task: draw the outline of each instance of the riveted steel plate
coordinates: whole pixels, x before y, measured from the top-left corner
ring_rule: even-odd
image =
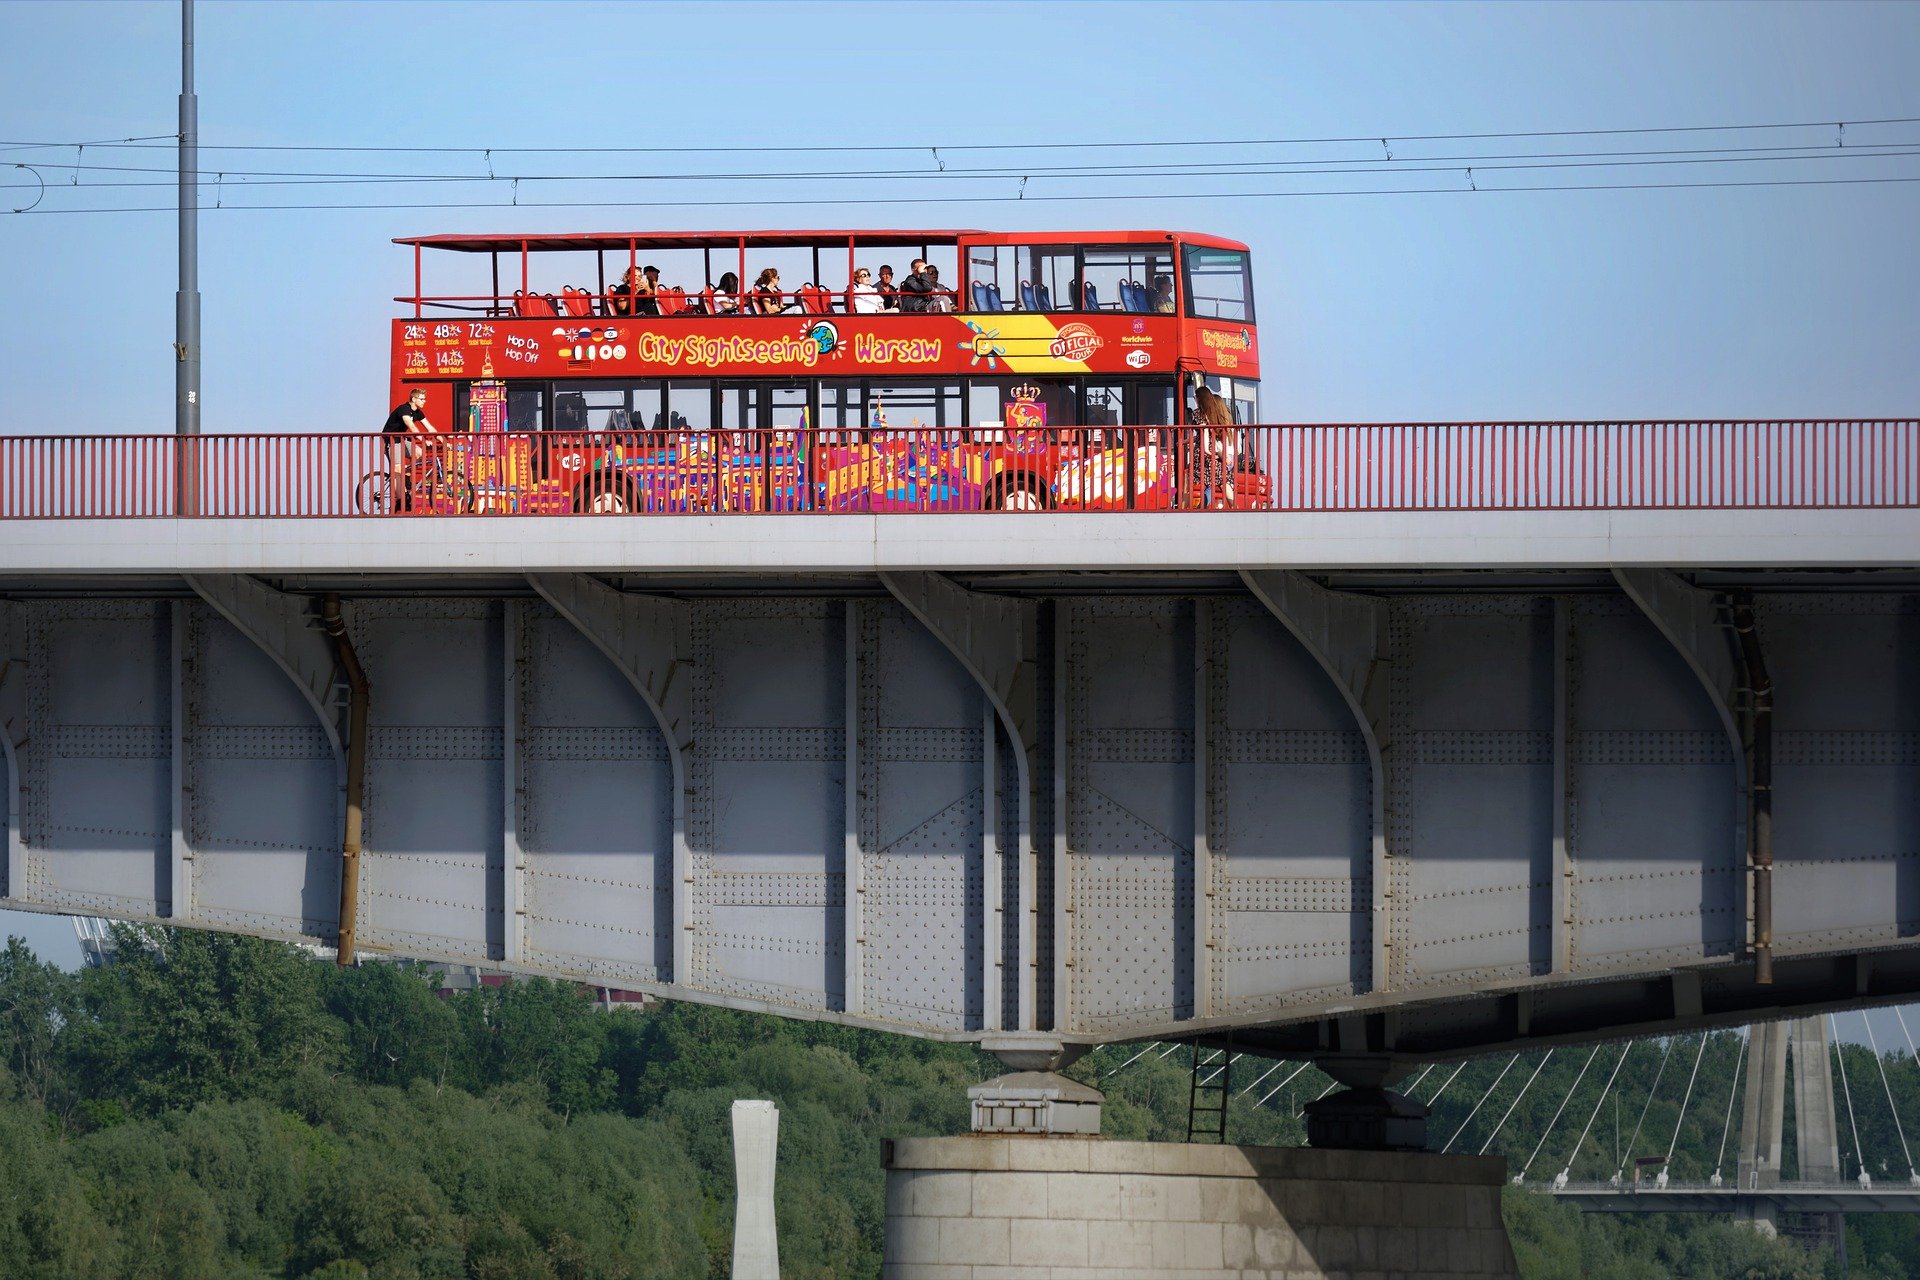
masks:
[[[183,661],[185,835],[192,857],[190,919],[284,937],[331,937],[337,925],[341,843],[342,766],[312,707],[272,659],[210,606],[197,602],[187,606],[186,652]]]
[[[1572,970],[1585,974],[1632,970],[1700,955],[1731,955],[1742,945],[1745,926],[1738,829],[1740,799],[1732,745],[1707,693],[1679,653],[1636,608],[1608,598],[1582,598],[1569,604],[1567,832]]]
[[[504,709],[503,603],[497,600],[427,599],[357,601],[350,617],[354,643],[371,685],[366,794],[365,852],[361,871],[358,932],[361,947],[432,956],[501,958],[504,943],[502,734]]]
[[[1250,602],[1215,602],[1211,657],[1217,694],[1211,716],[1223,727],[1214,734],[1210,838],[1216,866],[1213,963],[1216,1011],[1239,1015],[1363,990],[1369,982],[1371,923],[1371,766],[1364,738],[1348,705],[1310,654],[1265,609]]]
[[[688,801],[693,883],[691,887],[692,983],[712,991],[814,1009],[841,1009],[844,1003],[845,661],[844,604],[815,598],[701,601],[693,614],[694,689],[689,751],[691,790]],[[743,897],[730,886],[741,876],[753,889]]]
[[[604,980],[662,981],[670,970],[673,806],[672,775],[668,752],[652,713],[628,680],[578,630],[545,605],[522,601],[509,621],[510,641],[519,645],[515,798],[518,842],[524,862],[523,938],[530,961],[573,968]]]
[[[1389,629],[1392,670],[1387,742],[1389,843],[1393,864],[1394,980],[1414,990],[1426,982],[1482,981],[1544,973],[1550,957],[1552,768],[1549,747],[1553,723],[1552,602],[1538,596],[1394,601]]]

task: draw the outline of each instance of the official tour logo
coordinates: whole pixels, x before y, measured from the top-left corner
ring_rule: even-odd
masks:
[[[1099,334],[1089,325],[1078,322],[1071,322],[1061,327],[1049,348],[1049,355],[1055,359],[1071,361],[1086,361],[1104,344]]]

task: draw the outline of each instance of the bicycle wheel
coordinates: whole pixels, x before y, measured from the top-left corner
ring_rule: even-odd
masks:
[[[438,514],[471,514],[475,506],[475,494],[471,485],[462,477],[435,475],[426,479],[420,488],[419,504],[424,510]]]
[[[394,495],[395,489],[392,474],[385,469],[374,469],[364,474],[357,483],[354,493],[355,510],[365,514],[382,515],[393,513],[394,508]]]

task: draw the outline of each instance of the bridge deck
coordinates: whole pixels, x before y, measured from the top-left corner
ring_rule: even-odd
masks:
[[[618,572],[639,569],[728,573],[978,569],[1192,571],[1244,568],[1548,568],[1626,565],[1706,567],[1910,567],[1920,562],[1920,510],[1699,510],[1311,513],[1023,513],[992,517],[952,514],[699,516],[154,519],[10,520],[0,541],[0,574],[394,572]]]
[[[1795,1183],[1760,1189],[1739,1189],[1727,1184],[1716,1188],[1705,1183],[1671,1184],[1667,1188],[1641,1187],[1617,1187],[1610,1184],[1572,1184],[1559,1188],[1545,1188],[1556,1198],[1566,1200],[1589,1212],[1632,1213],[1667,1212],[1716,1212],[1750,1216],[1754,1206],[1765,1206],[1782,1213],[1920,1213],[1920,1186],[1880,1182],[1866,1188],[1853,1183]]]

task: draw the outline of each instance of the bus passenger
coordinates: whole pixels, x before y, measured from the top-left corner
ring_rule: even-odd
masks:
[[[855,270],[849,296],[848,311],[858,313],[878,313],[885,309],[886,303],[881,293],[871,282],[871,274],[864,266]]]
[[[737,314],[740,309],[740,282],[736,273],[729,272],[722,274],[717,287],[714,302],[714,314]]]
[[[879,275],[876,288],[881,297],[884,310],[896,310],[898,306],[898,287],[894,280],[894,270],[890,264],[883,264],[879,269]]]
[[[1167,314],[1174,314],[1175,306],[1172,281],[1170,275],[1160,274],[1153,279],[1150,307],[1153,312]]]
[[[631,317],[643,313],[639,308],[640,299],[649,290],[637,268],[629,267],[620,283],[608,292],[608,305],[611,314],[620,317]]]
[[[926,296],[925,310],[932,312],[950,313],[956,310],[956,301],[952,292],[944,289],[940,286],[937,265],[928,265],[925,270],[925,278],[930,286]]]
[[[914,259],[911,265],[911,273],[899,286],[899,310],[909,313],[922,313],[930,310],[929,298],[935,287],[925,274],[927,265],[923,259]]]
[[[658,290],[659,267],[647,264],[642,270],[643,280],[637,285],[634,300],[636,309],[635,315],[660,315],[657,298]]]
[[[780,314],[790,308],[783,303],[780,287],[780,278],[777,269],[767,268],[762,271],[755,281],[753,296],[754,309],[758,314],[769,315]]]
[[[1202,486],[1202,499],[1208,509],[1232,509],[1235,505],[1234,472],[1237,465],[1238,437],[1233,411],[1227,401],[1201,382],[1196,389],[1194,422],[1200,428],[1197,433],[1199,478]]]

